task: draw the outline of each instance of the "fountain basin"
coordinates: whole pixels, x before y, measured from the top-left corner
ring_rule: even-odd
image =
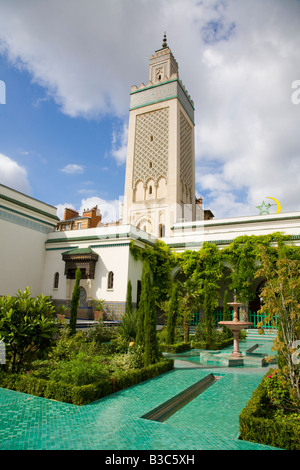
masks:
[[[233,334],[234,345],[234,349],[231,355],[232,358],[236,358],[238,359],[242,357],[242,354],[240,353],[239,346],[239,333],[241,330],[253,325],[253,322],[239,321],[236,319],[232,320],[234,321],[222,321],[218,322],[219,324],[220,325],[225,326],[230,329],[232,330]]]
[[[250,327],[248,326],[253,326],[253,322],[237,321],[221,321],[217,323],[220,325],[225,326],[232,330],[236,330],[240,331],[241,330]]]

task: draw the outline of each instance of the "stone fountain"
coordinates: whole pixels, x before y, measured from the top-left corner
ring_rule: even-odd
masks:
[[[242,357],[239,348],[239,332],[243,329],[253,325],[253,322],[243,321],[239,321],[238,308],[243,304],[236,301],[236,294],[233,302],[228,303],[228,305],[233,307],[234,317],[232,321],[219,321],[219,325],[225,326],[232,330],[233,334],[234,344],[234,348],[231,357],[237,359]]]

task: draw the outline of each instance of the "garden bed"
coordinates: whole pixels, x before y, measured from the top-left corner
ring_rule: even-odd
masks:
[[[1,373],[0,378],[0,387],[7,388],[21,392],[31,394],[37,396],[78,405],[84,405],[126,388],[157,376],[172,369],[174,362],[170,359],[164,359],[154,364],[138,369],[133,369],[116,373],[89,384],[78,386],[80,385],[69,384],[45,379],[29,374],[23,374]]]
[[[271,369],[264,377],[262,381],[253,394],[247,405],[242,411],[239,417],[240,429],[240,438],[247,441],[255,442],[289,450],[300,450],[300,415],[296,412],[285,412],[281,407],[277,407],[272,404],[268,395],[268,388],[271,386],[267,383],[273,375]]]

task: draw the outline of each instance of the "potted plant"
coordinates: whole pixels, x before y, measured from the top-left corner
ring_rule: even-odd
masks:
[[[99,321],[100,319],[104,319],[105,311],[105,300],[101,299],[97,300],[96,298],[94,301],[93,299],[93,308],[94,320]]]
[[[62,304],[57,307],[57,316],[58,320],[62,321],[64,320],[66,316],[66,312],[68,309],[68,307],[66,305]]]

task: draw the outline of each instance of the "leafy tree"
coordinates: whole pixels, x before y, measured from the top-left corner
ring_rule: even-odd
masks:
[[[242,236],[236,238],[229,247],[224,250],[223,255],[224,259],[229,262],[231,269],[231,280],[230,289],[237,292],[238,300],[247,306],[250,301],[254,299],[255,295],[253,291],[253,280],[257,268],[256,264],[257,256],[257,238],[254,236]]]
[[[0,339],[4,341],[6,348],[6,362],[5,369],[9,371],[16,372],[26,367],[26,364],[40,357],[49,350],[54,343],[55,338],[58,328],[55,317],[55,310],[49,297],[41,295],[33,298],[28,287],[22,292],[19,290],[15,297],[7,296],[0,297]]]
[[[205,320],[206,339],[208,346],[210,346],[212,342],[212,333],[214,325],[214,312],[215,308],[214,304],[214,300],[210,292],[210,287],[207,279],[204,282],[204,299],[203,306],[204,310]]]
[[[216,245],[205,242],[199,251],[185,251],[179,258],[180,265],[183,272],[189,280],[189,285],[185,286],[189,289],[195,289],[194,296],[188,294],[193,310],[202,306],[205,315],[206,331],[210,339],[213,322],[214,311],[218,304],[218,298],[220,286],[220,281],[223,274],[223,267],[221,255]],[[187,336],[187,318],[186,316],[185,327]]]
[[[168,344],[173,344],[175,339],[175,330],[177,321],[179,305],[178,304],[178,284],[174,281],[172,288],[172,292],[168,307],[168,313],[166,329],[167,330],[166,335],[166,339]]]
[[[272,323],[277,315],[278,334],[274,344],[279,356],[278,363],[283,377],[289,382],[291,387],[300,406],[300,368],[297,350],[298,341],[300,340],[300,262],[295,255],[292,260],[288,256],[290,250],[281,245],[278,251],[279,256],[275,262],[270,256],[265,247],[261,246],[260,251],[261,266],[257,273],[257,276],[263,276],[266,280],[265,285],[262,291],[263,305],[264,312],[266,312],[265,323],[270,322]],[[259,326],[263,326],[262,322]]]
[[[281,246],[289,239],[289,237],[277,232],[263,236],[247,235],[238,237],[226,248],[222,252],[222,256],[223,260],[229,263],[231,270],[230,278],[231,280],[230,288],[232,291],[236,291],[238,300],[243,303],[246,307],[248,309],[249,302],[255,298],[255,293],[253,289],[253,282],[258,266],[260,247],[263,246],[271,259],[276,261],[277,255],[277,249],[273,245],[276,243]]]
[[[134,259],[143,261],[147,260],[149,262],[151,270],[153,274],[153,281],[152,283],[155,302],[156,306],[160,307],[162,303],[169,299],[172,287],[171,271],[176,264],[176,255],[162,240],[158,240],[153,247],[140,248],[131,241],[130,249],[132,256],[133,254]]]
[[[74,335],[76,331],[77,313],[79,303],[80,293],[80,288],[81,272],[79,268],[76,269],[75,278],[75,283],[72,295],[70,313],[70,333]]]
[[[198,308],[199,304],[199,293],[201,286],[198,280],[194,280],[192,277],[186,280],[178,283],[179,301],[180,310],[179,311],[182,317],[183,322],[184,338],[184,342],[189,342],[190,321],[192,316]]]
[[[230,321],[231,319],[230,311],[228,303],[229,301],[229,294],[227,288],[224,293],[223,304],[223,321]],[[223,326],[223,330],[226,335],[226,336],[231,337],[233,336],[232,331],[233,330],[231,330],[225,326]]]

